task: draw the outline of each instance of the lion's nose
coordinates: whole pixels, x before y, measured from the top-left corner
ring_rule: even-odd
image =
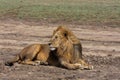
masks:
[[[51,44],[52,43],[48,43],[49,47]]]

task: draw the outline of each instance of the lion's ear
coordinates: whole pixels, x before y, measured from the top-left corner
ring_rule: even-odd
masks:
[[[64,33],[64,37],[68,39],[68,32],[66,30]]]

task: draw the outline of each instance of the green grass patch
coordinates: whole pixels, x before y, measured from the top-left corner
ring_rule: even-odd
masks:
[[[120,0],[0,0],[0,15],[2,16],[6,14],[9,15],[9,14],[13,15],[17,18],[21,18],[22,19],[26,18],[37,19],[43,19],[60,20],[68,21],[85,22],[87,23],[92,22],[103,22],[101,23],[108,22],[119,22],[120,20]]]

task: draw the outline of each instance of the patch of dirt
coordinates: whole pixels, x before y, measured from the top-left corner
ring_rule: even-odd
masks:
[[[48,24],[42,23],[17,20],[10,19],[6,19],[4,20],[0,20],[0,80],[120,80],[120,29],[119,27],[111,28],[113,27],[101,26],[103,27],[97,26],[80,25],[68,24],[62,24],[68,26],[75,34],[81,41],[83,48],[83,54],[85,55],[85,59],[89,62],[94,66],[94,70],[69,70],[57,67],[51,66],[46,66],[42,65],[38,66],[22,65],[16,63],[14,66],[10,67],[4,65],[4,62],[9,59],[14,57],[15,54],[19,53],[22,48],[33,43],[48,43],[52,34],[53,30],[59,26],[60,24]]]

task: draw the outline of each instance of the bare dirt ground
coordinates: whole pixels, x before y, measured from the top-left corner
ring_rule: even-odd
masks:
[[[67,70],[65,69],[52,66],[46,66],[42,65],[38,66],[22,65],[16,63],[14,66],[10,67],[4,65],[4,62],[9,59],[14,57],[16,55],[15,54],[19,53],[22,48],[30,44],[35,43],[48,43],[52,34],[52,33],[55,28],[61,24],[53,24],[38,22],[22,21],[20,20],[6,19],[4,20],[0,20],[0,80],[120,80],[120,27],[113,28],[108,26],[86,26],[82,25],[66,24],[75,34],[81,40],[83,48],[83,54],[85,55],[85,59],[89,61],[93,66],[94,64],[94,69],[92,70]]]

